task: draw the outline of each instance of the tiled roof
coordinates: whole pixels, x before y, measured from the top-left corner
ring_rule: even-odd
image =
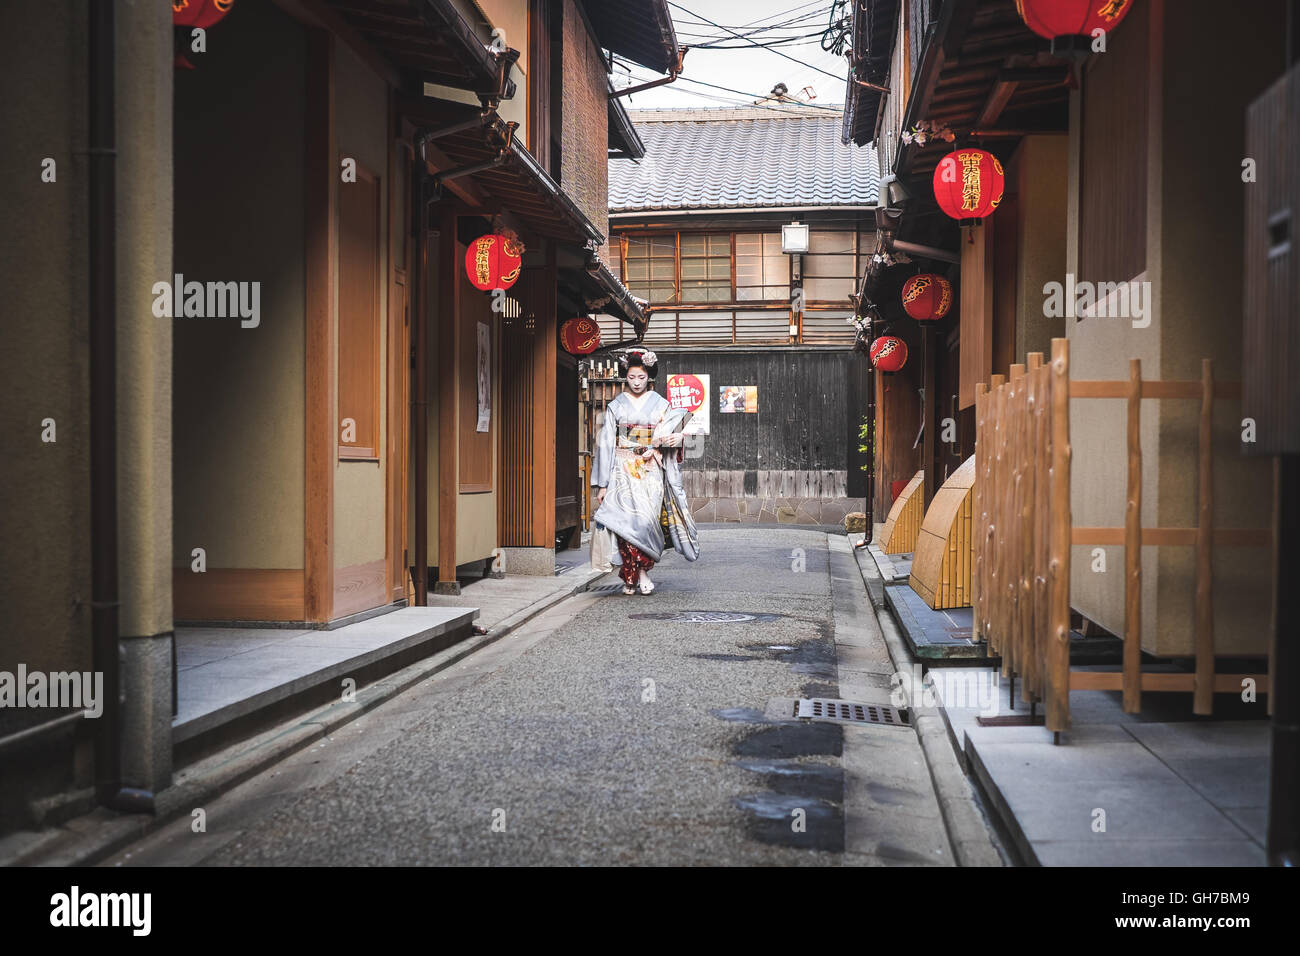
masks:
[[[630,113],[646,146],[646,156],[637,163],[624,159],[612,161],[609,168],[609,203],[611,212],[686,209],[729,209],[801,206],[874,206],[878,182],[874,148],[843,145],[841,140],[842,114],[827,109],[820,115],[804,111],[791,115],[761,109],[680,111],[691,119],[663,119],[677,111],[647,111]]]

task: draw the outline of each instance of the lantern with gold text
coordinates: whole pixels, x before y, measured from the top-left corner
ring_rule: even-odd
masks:
[[[508,289],[514,285],[520,275],[523,246],[518,241],[504,235],[489,234],[480,237],[469,244],[465,259],[466,273],[472,284],[481,291]]]
[[[235,0],[171,0],[174,26],[207,29],[222,19],[230,10]]]
[[[911,317],[919,321],[932,321],[941,319],[949,312],[953,299],[951,285],[946,278],[932,273],[915,275],[905,283],[902,292],[902,302],[905,312]]]
[[[874,367],[884,372],[897,372],[903,368],[907,359],[907,346],[903,340],[894,336],[882,336],[874,341],[870,347],[870,359]]]
[[[936,166],[933,178],[933,187],[936,200],[943,211],[950,217],[958,220],[960,225],[968,225],[991,214],[1001,201],[1005,186],[1005,175],[1002,165],[992,153],[976,148],[963,148],[946,155]]]
[[[1131,7],[1133,0],[1016,0],[1017,11],[1028,28],[1038,35],[1050,40],[1060,37],[1077,35],[1092,36],[1097,29],[1108,32],[1122,21]]]
[[[601,343],[601,332],[597,322],[587,317],[578,317],[567,320],[560,328],[561,342],[566,351],[575,355],[586,355],[592,353]]]

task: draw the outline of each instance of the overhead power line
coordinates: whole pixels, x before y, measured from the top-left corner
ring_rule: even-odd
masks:
[[[750,45],[762,49],[767,49],[774,54],[782,57],[809,69],[843,82],[847,78],[843,75],[834,74],[784,53],[779,50],[763,46],[759,43],[750,39],[743,34],[710,20],[669,0],[669,5],[681,11],[697,18],[742,40],[746,40]]]

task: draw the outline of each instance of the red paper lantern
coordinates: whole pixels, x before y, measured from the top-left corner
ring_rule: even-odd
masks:
[[[1002,166],[994,155],[984,150],[973,148],[955,150],[943,158],[936,166],[933,179],[933,188],[937,202],[946,214],[962,223],[983,218],[991,214],[1002,200],[1005,184],[1005,174]]]
[[[174,26],[206,29],[218,22],[228,13],[234,4],[234,0],[171,0]]]
[[[472,284],[481,291],[511,288],[518,278],[521,268],[522,244],[507,236],[490,234],[482,236],[470,243],[465,258],[466,272]]]
[[[1091,36],[1097,28],[1108,32],[1124,19],[1132,5],[1132,0],[1016,0],[1017,10],[1028,28],[1037,34],[1049,40],[1062,36],[1079,35]]]
[[[907,359],[907,346],[903,340],[894,336],[883,336],[878,338],[871,344],[869,353],[871,361],[874,367],[885,372],[897,372],[903,368]]]
[[[920,321],[931,321],[941,319],[949,312],[952,302],[952,287],[946,278],[935,274],[919,274],[909,279],[905,284],[902,291],[902,301],[904,309],[909,316]]]
[[[586,355],[591,353],[600,346],[601,336],[599,325],[591,319],[586,317],[571,318],[563,324],[560,331],[562,344],[566,351],[575,355]]]

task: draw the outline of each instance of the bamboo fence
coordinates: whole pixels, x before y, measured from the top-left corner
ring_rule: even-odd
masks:
[[[1241,691],[1243,679],[1254,679],[1258,693],[1268,693],[1268,675],[1215,674],[1214,655],[1212,558],[1214,547],[1269,546],[1273,540],[1269,529],[1213,528],[1212,415],[1214,399],[1240,398],[1241,384],[1214,382],[1212,360],[1203,359],[1201,381],[1143,381],[1140,360],[1131,360],[1129,381],[1070,381],[1068,339],[1053,339],[1051,362],[1034,352],[1025,365],[1011,365],[1009,376],[993,375],[990,384],[976,386],[975,580],[974,637],[988,642],[990,654],[1001,656],[1003,676],[1020,676],[1022,701],[1045,703],[1045,726],[1053,733],[1069,729],[1069,690],[1120,690],[1125,712],[1139,713],[1142,691],[1190,691],[1195,714],[1211,714],[1214,693]],[[1143,528],[1141,522],[1142,453],[1139,424],[1142,399],[1199,399],[1198,524],[1193,528]],[[1127,490],[1124,527],[1073,527],[1070,506],[1069,403],[1079,399],[1123,399],[1127,401]],[[1141,669],[1141,548],[1145,546],[1193,546],[1196,554],[1194,674],[1143,673]],[[1125,626],[1121,672],[1071,671],[1069,662],[1071,546],[1122,545],[1125,549]]]

